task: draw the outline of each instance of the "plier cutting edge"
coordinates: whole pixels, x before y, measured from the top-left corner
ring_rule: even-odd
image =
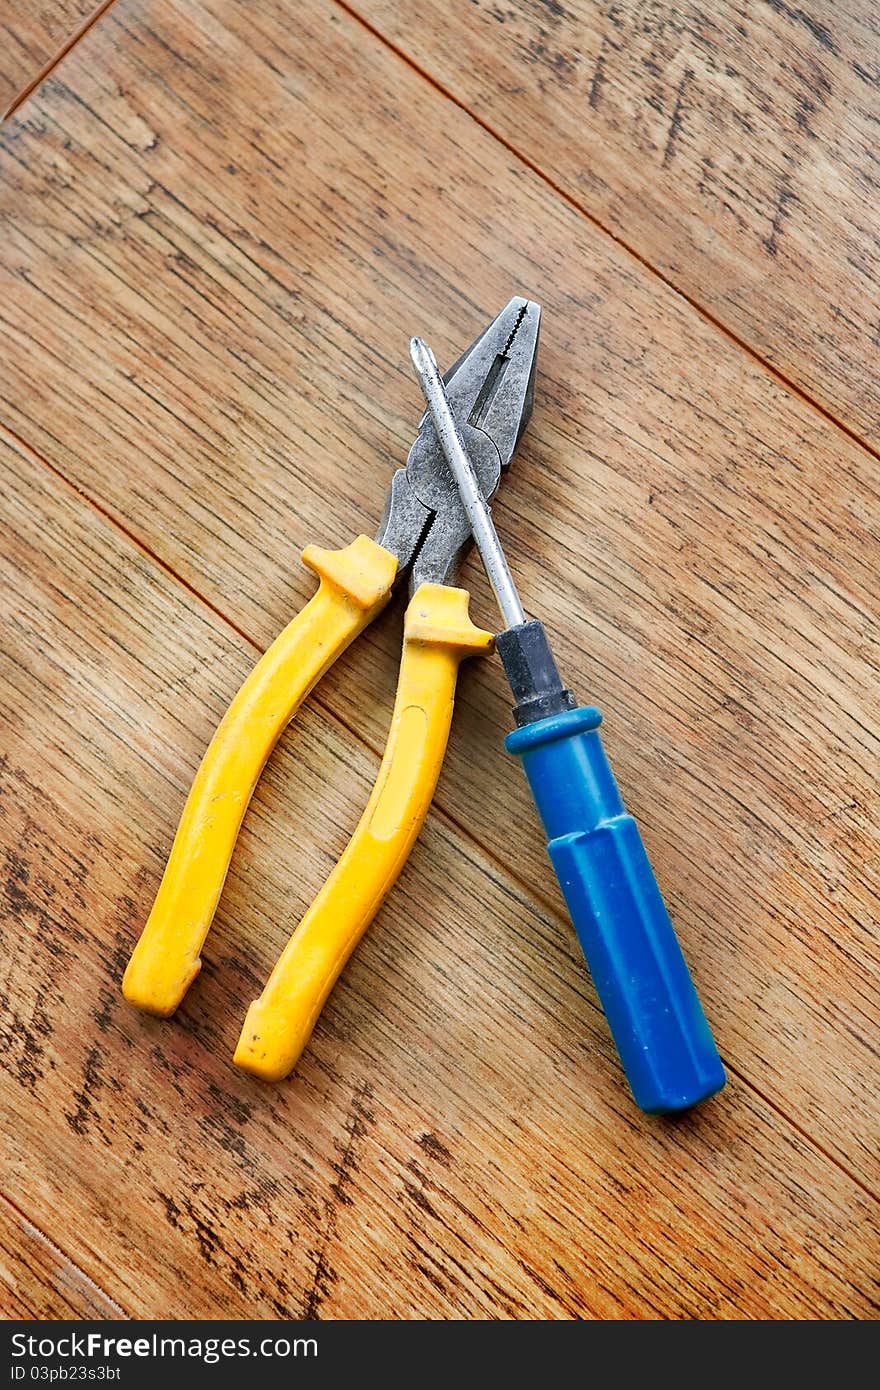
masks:
[[[387,604],[397,583],[408,571],[410,599],[406,612],[399,681],[386,750],[368,804],[343,855],[291,937],[260,996],[248,1010],[233,1061],[266,1080],[281,1080],[296,1065],[336,979],[403,867],[432,801],[448,740],[458,668],[463,658],[491,647],[493,636],[470,623],[468,592],[455,586],[460,564],[472,541],[469,523],[431,418],[423,415],[405,467],[393,474],[376,540],[361,535],[340,551],[306,547],[302,559],[319,576],[319,590],[264,654],[235,697],[206,752],[193,782],[154,904],[123,978],[123,994],[135,1006],[164,1018],[174,1013],[201,966],[200,953],[217,907],[241,823],[261,771],[285,726],[322,675]],[[515,296],[444,376],[449,401],[487,502],[495,495],[532,412],[541,307]]]

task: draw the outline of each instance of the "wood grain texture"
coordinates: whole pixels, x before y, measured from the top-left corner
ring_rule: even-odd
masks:
[[[98,0],[41,0],[40,4],[29,0],[0,0],[0,114],[5,111],[16,96],[38,73],[96,8]]]
[[[880,442],[880,291],[880,13],[864,0],[786,0],[667,3],[663,0],[552,0],[451,0],[354,0],[350,6],[615,235],[839,419],[877,447]]]
[[[0,1197],[0,1317],[26,1319],[114,1318],[120,1316],[120,1309],[63,1254],[56,1244],[22,1216],[5,1197]]]
[[[870,1316],[876,1297],[876,872],[876,460],[768,374],[333,3],[288,7],[146,4],[120,3],[2,136],[2,418],[27,444],[2,469],[17,511],[5,542],[16,621],[3,692],[10,730],[4,831],[23,952],[12,962],[15,1127],[15,1203],[44,1229],[49,1214],[72,1237],[64,1252],[129,1313],[352,1316]],[[733,1078],[721,1098],[676,1126],[645,1120],[632,1108],[552,877],[519,769],[500,752],[510,700],[495,661],[466,668],[437,804],[406,873],[340,983],[293,1082],[266,1091],[228,1065],[244,1009],[358,817],[385,738],[401,637],[397,605],[320,686],[272,763],[251,808],[200,979],[172,1025],[139,1018],[121,1004],[117,980],[151,901],[191,775],[236,682],[314,586],[294,555],[307,540],[339,545],[376,522],[388,476],[410,443],[420,401],[405,360],[409,333],[422,329],[448,361],[514,291],[545,303],[539,405],[495,512],[530,607],[548,617],[569,682],[606,709],[607,746],[646,840]],[[471,562],[474,615],[492,621],[486,586]]]
[[[5,1169],[16,1206],[55,1222],[69,1256],[128,1313],[144,1316],[862,1316],[871,1309],[870,1253],[876,1237],[876,1203],[742,1083],[676,1125],[637,1117],[621,1088],[609,1040],[565,935],[443,813],[434,816],[402,880],[336,991],[293,1081],[281,1087],[258,1086],[229,1063],[241,1016],[284,937],[277,906],[300,907],[355,821],[376,761],[339,721],[310,706],[287,735],[254,799],[203,972],[173,1024],[142,1017],[120,1000],[117,978],[168,844],[170,804],[179,804],[207,733],[254,656],[245,642],[37,462],[3,449],[7,515],[1,582],[13,598],[3,660],[3,720],[10,737],[1,775],[6,915],[7,1073],[3,1082]]]
[[[262,647],[311,592],[311,577],[293,563],[298,542],[341,543],[377,519],[391,462],[404,457],[420,404],[404,353],[410,330],[428,323],[440,356],[448,360],[515,289],[533,293],[546,307],[539,404],[524,449],[499,501],[499,515],[528,601],[550,621],[571,683],[606,709],[609,749],[649,845],[729,1060],[870,1184],[877,1181],[872,1113],[875,954],[866,927],[876,909],[873,772],[876,741],[875,460],[778,386],[693,311],[505,155],[344,14],[326,4],[305,10],[296,45],[288,43],[284,6],[266,7],[262,28],[227,29],[209,8],[177,13],[157,3],[145,15],[117,9],[83,45],[70,97],[61,89],[5,142],[10,292],[1,308],[14,349],[4,365],[8,421]],[[499,754],[510,703],[496,664],[465,680],[458,720],[477,722],[479,755],[462,756],[455,735],[440,804],[565,919],[518,769]],[[398,636],[385,624],[357,691],[336,673],[318,697],[381,750],[395,678]],[[435,205],[408,163],[414,131],[436,169],[452,171]],[[258,85],[272,101],[255,128],[245,94]],[[492,611],[473,564],[477,614]],[[464,302],[462,286],[480,287],[481,309]],[[535,261],[533,227],[540,219],[543,259]],[[284,81],[272,72],[287,42]],[[228,25],[242,17],[220,4]]]

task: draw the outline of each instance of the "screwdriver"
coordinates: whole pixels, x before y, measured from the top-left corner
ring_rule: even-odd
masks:
[[[527,618],[489,511],[450,406],[432,351],[421,338],[411,339],[411,355],[435,429],[456,484],[484,566],[506,627],[495,639],[515,701],[516,729],[506,738],[506,749],[520,757],[549,841],[547,848],[635,1101],[648,1114],[683,1111],[721,1090],[725,1083],[724,1069],[636,824],[624,805],[598,733],[602,713],[594,706],[576,706],[575,696],[563,685],[542,622]]]

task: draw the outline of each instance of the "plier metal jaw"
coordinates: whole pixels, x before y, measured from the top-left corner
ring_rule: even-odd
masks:
[[[532,413],[541,313],[538,303],[515,296],[444,376],[447,394],[487,503],[494,497]],[[377,536],[378,542],[398,556],[399,572],[410,568],[410,594],[422,583],[454,584],[462,561],[473,540],[460,496],[429,414],[424,413],[405,468],[395,473],[387,495],[385,511]]]
[[[337,977],[401,871],[430,806],[448,741],[458,668],[464,657],[489,649],[493,636],[470,623],[468,592],[455,586],[460,563],[470,544],[469,524],[431,419],[424,415],[405,467],[393,474],[376,540],[362,535],[338,552],[307,546],[302,559],[319,577],[319,590],[268,649],[233,700],[202,760],[187,800],[154,905],[124,975],[122,990],[129,1003],[162,1017],[173,1015],[201,966],[201,951],[218,903],[244,813],[263,768],[283,729],[324,672],[385,606],[404,573],[409,575],[410,600],[406,611],[400,675],[387,746],[371,796],[347,848],[290,939],[260,996],[249,1008],[234,1057],[235,1064],[269,1081],[283,1078],[296,1065]],[[531,415],[541,310],[535,302],[513,298],[445,375],[447,392],[487,501],[494,496]]]

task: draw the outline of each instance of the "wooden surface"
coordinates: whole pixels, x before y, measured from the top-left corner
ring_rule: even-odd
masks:
[[[849,429],[880,447],[880,373],[866,368],[880,346],[880,13],[868,0],[811,0],[806,6],[781,0],[621,4],[614,0],[530,0],[510,5],[491,0],[353,0],[353,8],[529,163],[560,193],[640,257],[750,351],[758,354]]]
[[[849,249],[871,201],[820,200],[786,255],[761,250],[757,215],[734,235],[672,172],[639,195],[646,162],[607,153],[621,183],[613,207],[570,171],[592,164],[607,116],[548,82],[542,53],[512,81],[513,56],[559,18],[581,66],[609,14],[524,4],[503,25],[475,7],[451,6],[452,54],[473,41],[474,65],[452,63],[431,8],[363,6],[366,23],[334,1],[260,6],[120,0],[1,132],[3,589],[8,615],[2,656],[6,1177],[0,1286],[13,1314],[107,1316],[865,1318],[877,1313],[877,461],[867,426],[877,375]],[[495,511],[529,607],[547,617],[569,683],[605,709],[607,744],[629,806],[637,815],[730,1073],[726,1091],[684,1120],[648,1120],[633,1108],[549,865],[520,770],[501,750],[510,701],[497,660],[466,667],[439,795],[411,861],[331,998],[294,1078],[269,1089],[236,1072],[230,1060],[244,1011],[358,818],[383,747],[400,649],[400,605],[394,605],[315,691],[272,758],[248,814],[199,979],[173,1022],[150,1021],[124,1006],[118,979],[151,902],[189,782],[217,720],[254,659],[314,587],[295,555],[307,541],[336,545],[375,525],[390,470],[406,453],[420,409],[405,345],[420,330],[447,362],[515,291],[538,297],[545,311],[536,412]],[[666,7],[615,6],[623,31],[612,84],[629,113],[653,107],[647,55]],[[763,104],[781,132],[784,25],[822,26],[821,7],[745,6],[752,40],[769,54]],[[843,181],[856,178],[843,138],[870,126],[872,90],[839,79],[824,157]],[[839,72],[879,61],[863,12],[850,6],[834,19]],[[720,135],[697,101],[681,143],[692,173]],[[760,134],[732,123],[724,147],[749,162],[770,158]],[[475,560],[465,570],[477,620],[495,621]],[[688,67],[691,49],[669,20],[667,65]],[[724,269],[765,295],[744,314]],[[860,328],[830,312],[855,299]]]
[[[29,86],[53,61],[99,7],[99,0],[41,0],[40,4],[31,0],[0,0],[0,113],[6,112]]]

